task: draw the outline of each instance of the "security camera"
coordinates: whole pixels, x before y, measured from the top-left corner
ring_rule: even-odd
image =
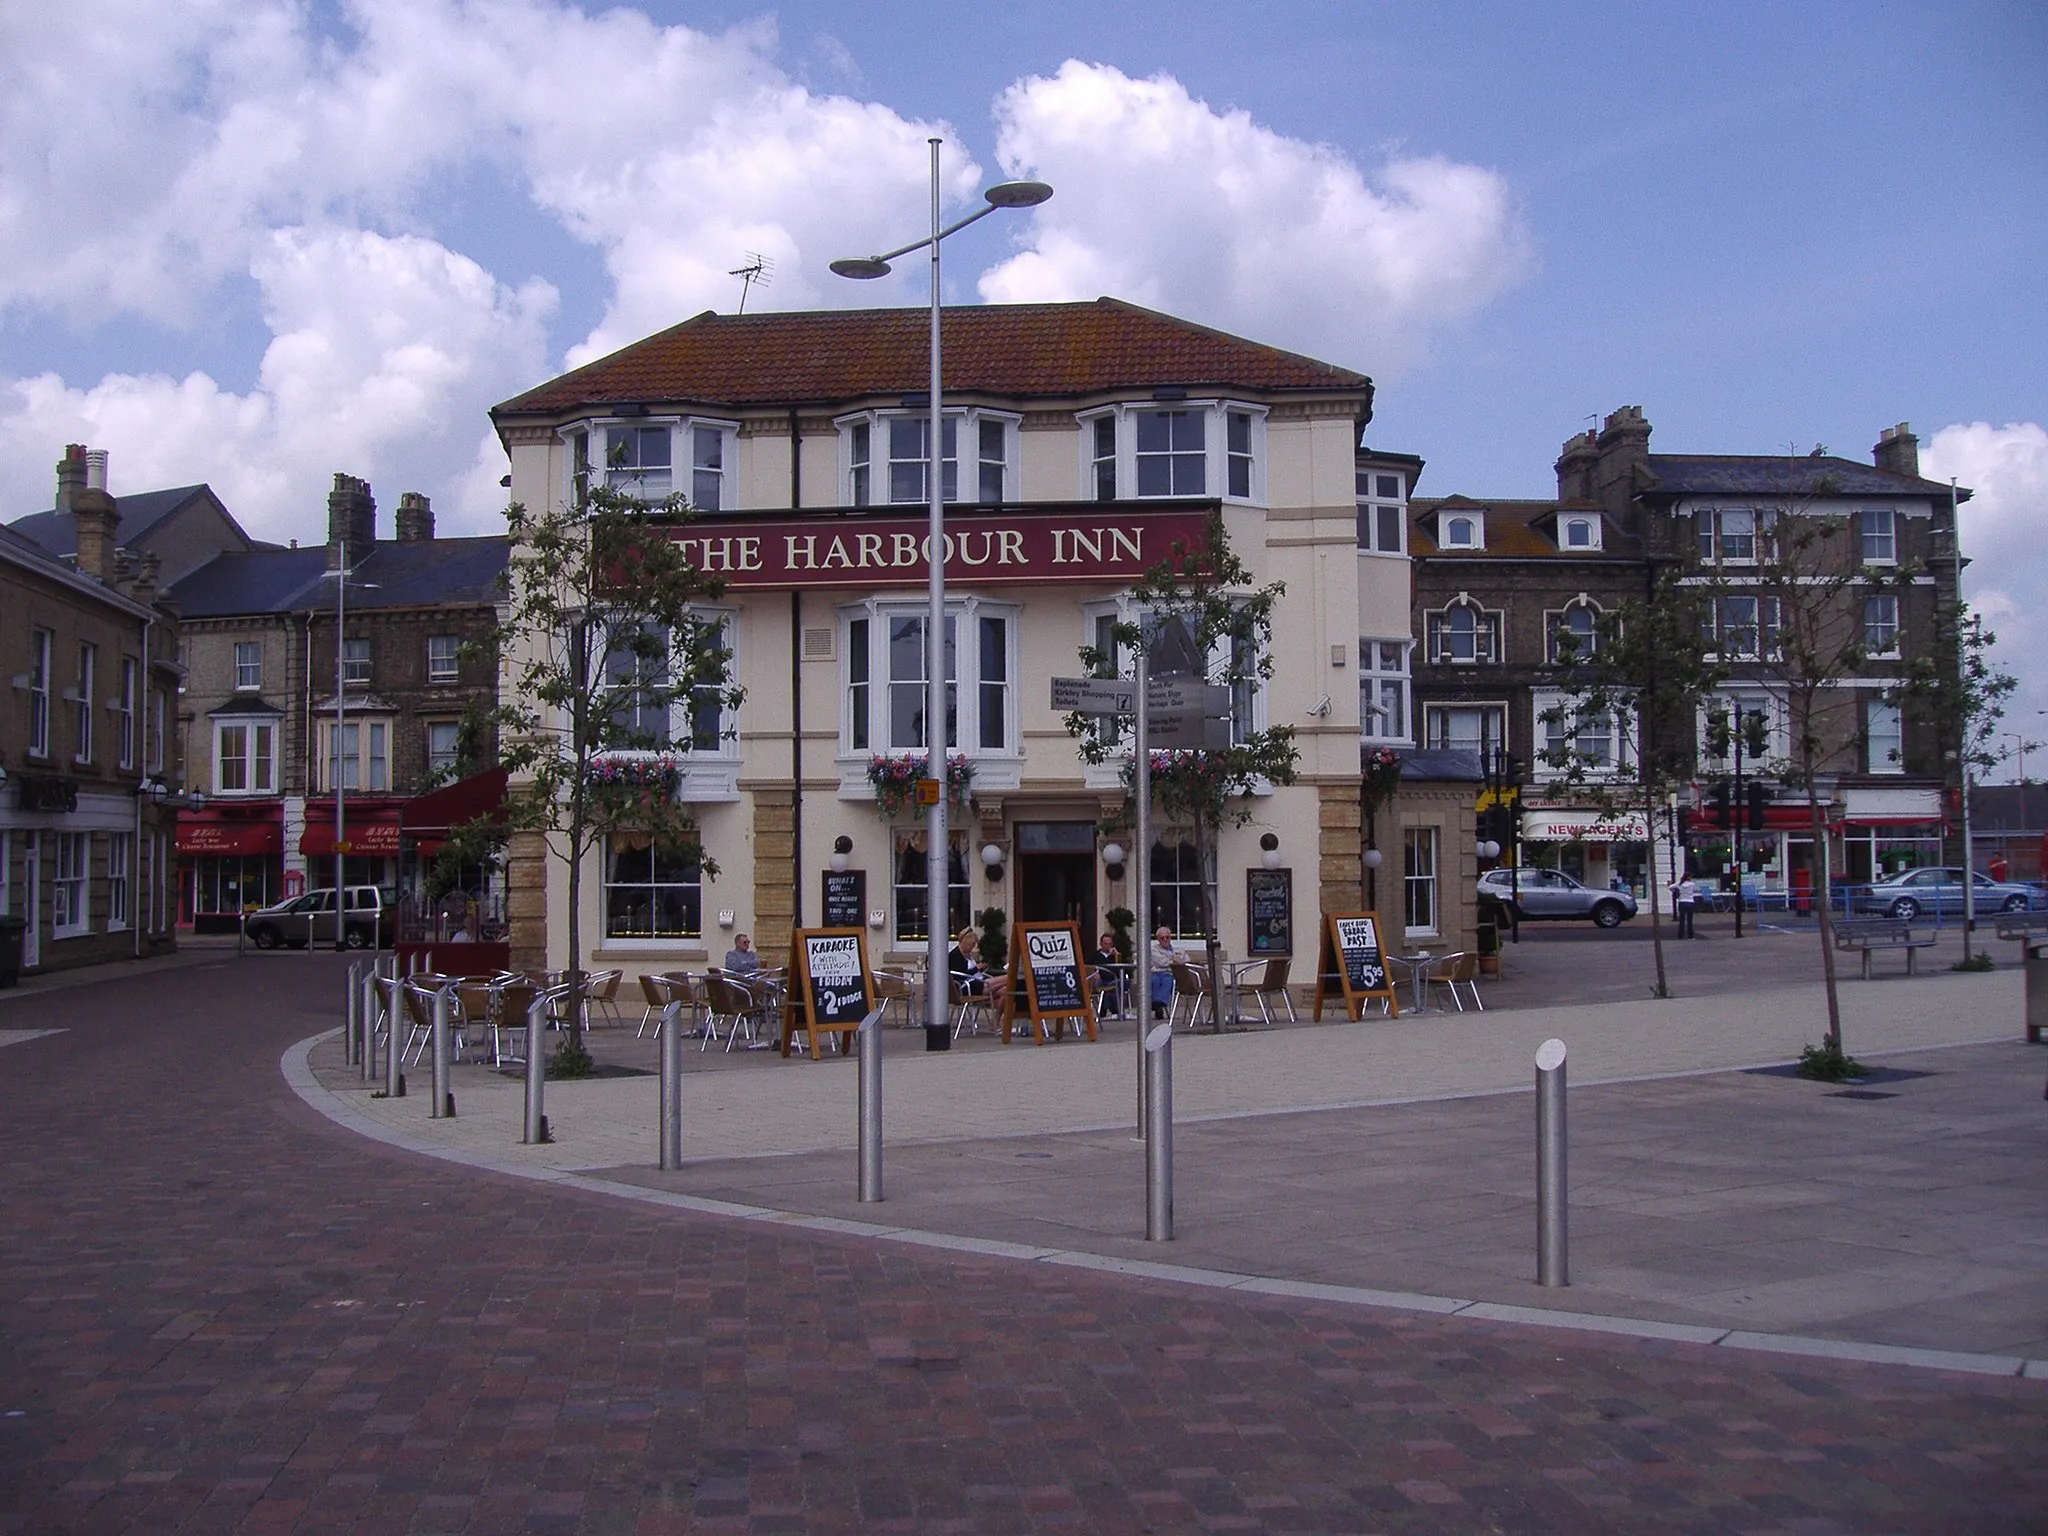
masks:
[[[1321,693],[1309,707],[1307,712],[1310,716],[1321,717],[1327,717],[1332,707],[1332,699],[1328,693]]]

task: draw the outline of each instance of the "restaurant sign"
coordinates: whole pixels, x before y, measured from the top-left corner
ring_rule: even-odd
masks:
[[[1057,513],[948,511],[944,541],[946,581],[975,586],[1079,582],[1128,583],[1165,558],[1176,542],[1199,543],[1205,535],[1208,513],[1182,504],[1163,510],[1063,505]],[[671,535],[691,562],[732,589],[839,587],[871,589],[885,584],[923,582],[928,571],[929,529],[925,516],[863,515],[775,519],[701,519],[679,526]]]

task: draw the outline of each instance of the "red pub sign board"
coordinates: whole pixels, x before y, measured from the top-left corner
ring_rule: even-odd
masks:
[[[1056,513],[947,511],[944,571],[948,582],[974,586],[1008,584],[1127,583],[1164,559],[1176,542],[1200,544],[1207,528],[1208,508],[1181,503],[1170,509],[1134,510],[1127,504],[1097,508],[1067,504]],[[722,579],[728,589],[854,587],[923,582],[928,570],[928,519],[924,516],[862,515],[801,519],[698,519],[680,527],[671,535],[698,569]]]

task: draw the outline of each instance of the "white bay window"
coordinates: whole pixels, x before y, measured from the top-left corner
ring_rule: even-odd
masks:
[[[846,505],[929,505],[930,411],[912,410],[867,413],[839,420],[842,468],[842,498]],[[945,411],[941,441],[941,488],[944,502],[992,505],[1017,501],[1017,416],[970,408]],[[961,469],[963,445],[970,454],[966,484],[972,494],[963,496]]]
[[[1266,416],[1262,407],[1219,401],[1154,401],[1122,404],[1081,418],[1082,496],[1094,500],[1213,497],[1256,504],[1265,500]]]
[[[923,605],[872,603],[845,614],[843,752],[882,754],[924,750],[930,660],[926,639],[929,615]],[[949,606],[941,646],[946,692],[946,747],[970,755],[1014,756],[1019,741],[1015,705],[1017,609],[971,598]]]

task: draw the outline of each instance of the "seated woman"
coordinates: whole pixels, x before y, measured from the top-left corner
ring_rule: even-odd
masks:
[[[985,994],[987,987],[987,974],[979,959],[976,929],[967,926],[960,931],[948,956],[950,973],[956,986],[966,995],[979,997]]]

